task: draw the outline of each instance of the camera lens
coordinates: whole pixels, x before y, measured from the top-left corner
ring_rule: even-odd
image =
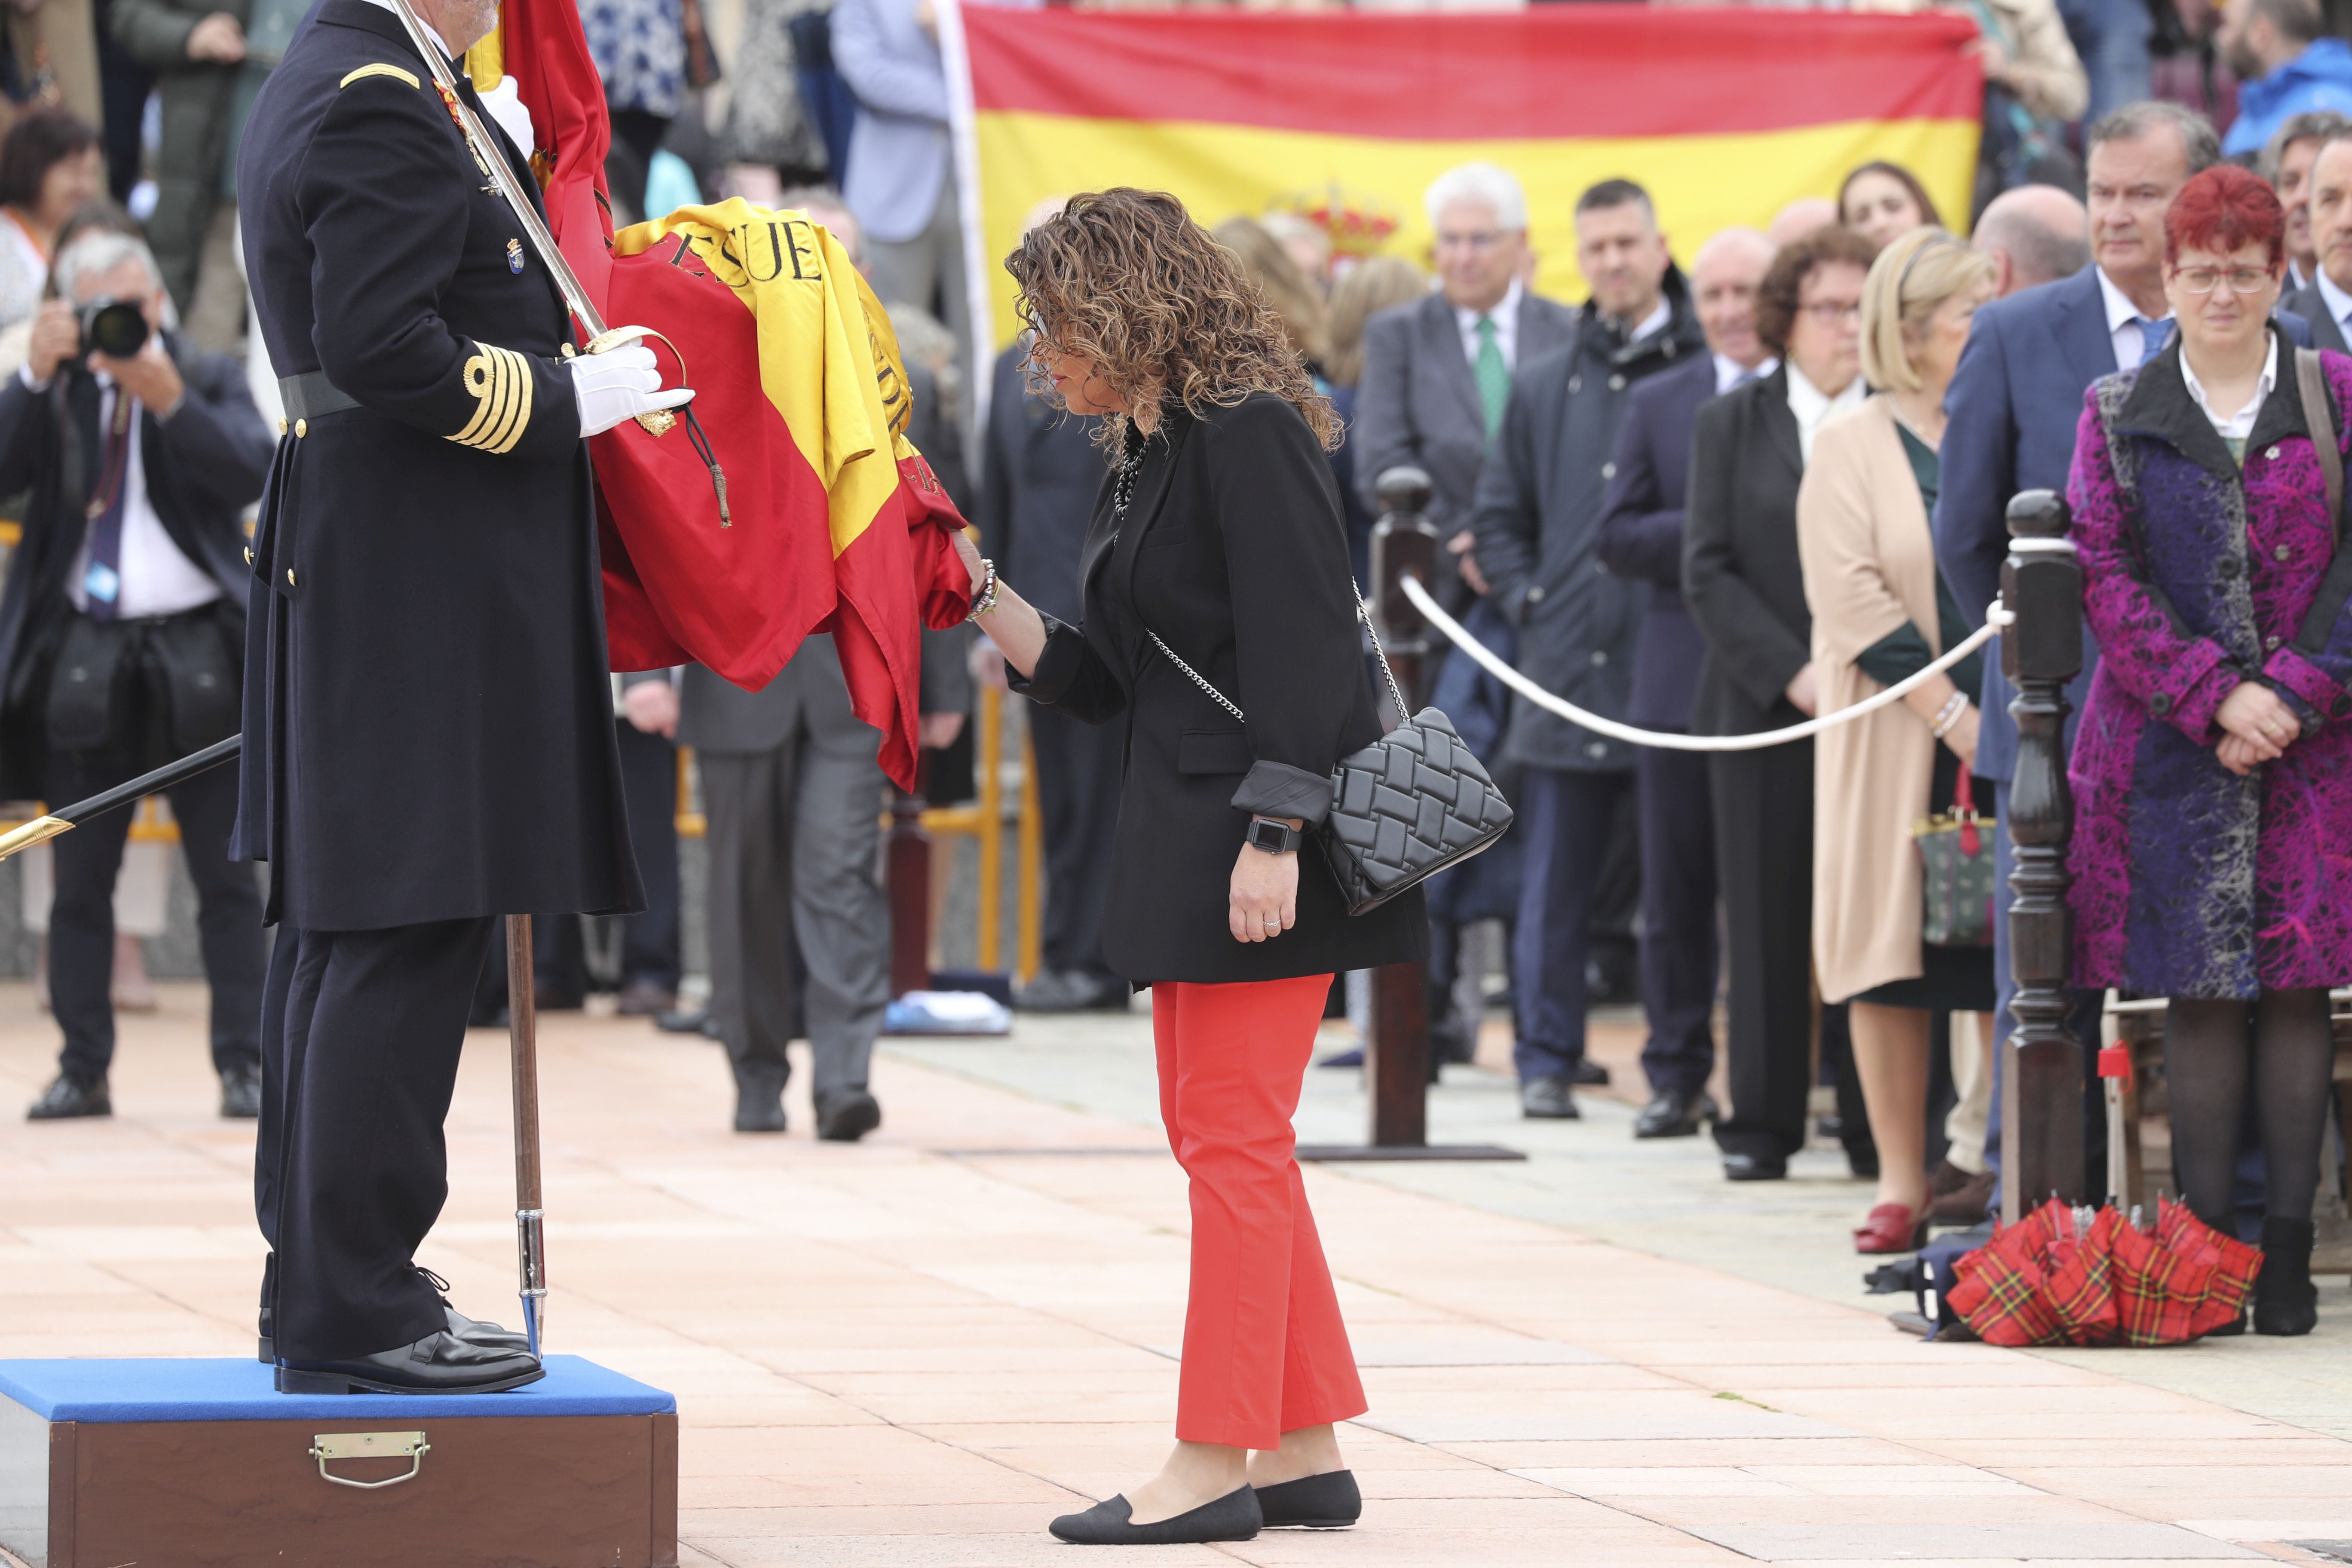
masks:
[[[82,319],[82,340],[84,353],[95,352],[118,359],[134,356],[145,343],[150,331],[144,313],[137,304],[102,300],[86,308]]]

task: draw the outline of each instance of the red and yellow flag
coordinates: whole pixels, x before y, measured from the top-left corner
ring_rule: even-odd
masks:
[[[994,337],[1013,335],[1013,285],[996,262],[1017,244],[1024,217],[1041,198],[1122,184],[1171,191],[1204,222],[1329,199],[1380,209],[1398,225],[1386,247],[1426,264],[1429,237],[1421,193],[1440,171],[1478,158],[1513,169],[1527,187],[1543,292],[1580,299],[1570,213],[1578,193],[1601,178],[1632,177],[1652,192],[1664,230],[1684,258],[1717,227],[1761,224],[1799,195],[1832,195],[1847,170],[1877,157],[1914,169],[1953,224],[1966,219],[1977,151],[1982,75],[1961,47],[1978,33],[1965,19],[1769,9],[1594,5],[1543,5],[1511,14],[1244,14],[1011,10],[971,4],[957,8],[971,96],[958,116],[967,165],[976,163]]]
[[[764,687],[813,630],[834,633],[856,713],[883,732],[878,760],[891,778],[910,788],[916,773],[920,627],[955,625],[969,610],[969,582],[950,534],[964,523],[904,433],[909,411],[902,363],[886,315],[833,235],[801,214],[759,208],[739,198],[622,229],[613,239],[605,307],[612,320],[656,327],[686,355],[699,429],[725,475],[726,513],[701,451],[684,427],[656,438],[630,421],[592,443],[598,479],[607,629],[614,668],[649,668],[693,659],[746,689]]]

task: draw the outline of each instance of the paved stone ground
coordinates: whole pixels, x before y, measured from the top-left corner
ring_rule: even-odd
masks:
[[[1842,1230],[1864,1195],[1819,1155],[1777,1189],[1725,1189],[1702,1148],[1632,1143],[1623,1108],[1597,1102],[1583,1124],[1528,1130],[1509,1116],[1507,1085],[1470,1070],[1435,1101],[1439,1135],[1504,1137],[1540,1153],[1526,1166],[1318,1169],[1308,1176],[1374,1406],[1343,1438],[1371,1501],[1358,1531],[1138,1554],[1153,1563],[1545,1564],[2329,1562],[2288,1542],[2352,1542],[2352,1444],[2340,1435],[2348,1327],[2338,1284],[2323,1330],[2290,1358],[2252,1340],[2167,1352],[2168,1363],[2208,1365],[2217,1392],[2256,1368],[2296,1407],[2263,1411],[2160,1385],[2125,1359],[2051,1357],[1907,1341],[1861,1305]],[[1140,1478],[1166,1448],[1184,1277],[1184,1187],[1150,1124],[1142,1017],[1026,1025],[1013,1042],[897,1044],[876,1072],[888,1124],[861,1147],[815,1144],[801,1095],[786,1139],[730,1135],[725,1069],[714,1047],[614,1019],[551,1017],[543,1033],[553,1342],[677,1391],[684,1415],[682,1518],[689,1563],[869,1565],[1064,1563],[1044,1519]],[[167,986],[163,1013],[127,1024],[111,1123],[37,1127],[0,1119],[0,1355],[248,1354],[259,1247],[249,1221],[249,1131],[215,1120],[195,987]],[[461,1306],[497,1316],[513,1283],[503,1037],[471,1041],[450,1126],[454,1198],[422,1261],[451,1277]],[[22,985],[0,986],[0,1110],[27,1100],[47,1079],[53,1039]],[[1353,1075],[1320,1073],[1300,1124],[1310,1138],[1354,1131]]]

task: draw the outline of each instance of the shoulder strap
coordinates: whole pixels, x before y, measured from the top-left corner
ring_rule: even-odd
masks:
[[[1186,662],[1146,625],[1147,637],[1161,655],[1204,693],[1237,720],[1246,722],[1243,710],[1229,698]],[[1413,717],[1405,709],[1402,694],[1378,639],[1366,606],[1359,595],[1357,599],[1358,618],[1368,635],[1402,722]]]
[[[2295,349],[2295,374],[2305,420],[2323,474],[2331,526],[2340,542],[2343,532],[2342,514],[2345,481],[2342,456],[2336,437],[2336,420],[2317,351],[2299,348]]]

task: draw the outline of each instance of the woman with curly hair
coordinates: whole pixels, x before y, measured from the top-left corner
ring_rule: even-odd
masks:
[[[1321,856],[1301,843],[1330,810],[1333,766],[1384,729],[1361,654],[1339,496],[1324,457],[1339,429],[1269,306],[1222,247],[1170,195],[1121,188],[1076,196],[1006,259],[1034,336],[1030,372],[1056,406],[1098,416],[1115,458],[1081,554],[1082,625],[1071,627],[1029,606],[967,545],[978,624],[1004,653],[1016,691],[1081,721],[1129,725],[1102,949],[1112,971],[1151,991],[1163,1122],[1192,1190],[1192,1267],[1174,1453],[1139,1489],[1052,1523],[1066,1542],[1143,1544],[1247,1540],[1265,1524],[1352,1524],[1361,1503],[1332,1428],[1367,1408],[1293,1150],[1292,1120],[1333,973],[1425,958],[1427,918],[1417,889],[1354,919]]]

